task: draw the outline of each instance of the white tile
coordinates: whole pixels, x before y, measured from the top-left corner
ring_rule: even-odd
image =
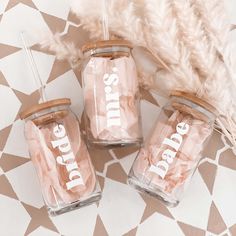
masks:
[[[8,126],[13,123],[16,117],[21,105],[20,101],[18,99],[14,93],[11,89],[11,88],[4,86],[0,84],[0,107],[1,113],[0,126],[0,130]]]
[[[71,70],[49,83],[46,87],[46,91],[48,99],[66,98],[70,98],[72,102],[71,109],[79,116],[81,116],[83,109],[83,99],[82,90],[78,81],[73,71]]]
[[[97,208],[96,204],[92,204],[92,205],[73,211],[69,212],[65,214],[54,217],[51,218],[53,222],[56,226],[59,231],[62,235],[71,236],[92,236],[93,234],[96,222],[97,214]]]
[[[57,233],[47,229],[41,226],[39,227],[34,231],[27,236],[43,236],[41,235],[50,236],[59,236],[61,235]]]
[[[40,42],[45,36],[45,34],[49,32],[49,27],[48,27],[39,11],[21,3],[20,3],[3,14],[0,26],[0,43],[6,44],[18,47],[21,47],[20,32],[25,30],[29,35],[30,40],[29,41],[30,45]]]
[[[68,1],[69,0],[49,0],[51,1],[45,0],[33,0],[34,3],[39,10],[48,14],[61,18],[66,20],[69,12],[70,8]]]
[[[34,168],[32,162],[27,162],[27,163],[20,166],[12,170],[7,172],[6,175],[13,188],[19,199],[20,200],[27,204],[31,205],[35,207],[40,208],[45,205],[42,198],[40,185]]]
[[[35,91],[40,88],[40,83],[34,79],[32,71],[29,65],[30,65],[28,61],[24,50],[21,50],[4,58],[0,62],[0,69],[11,87],[19,91],[29,95]],[[40,52],[32,51],[32,54],[34,58],[36,66],[38,70],[43,83],[46,84],[52,68],[55,58],[54,56],[49,55]],[[13,66],[14,64],[14,70]]]
[[[155,213],[147,219],[140,225],[139,226],[137,231],[136,236],[145,236],[143,235],[152,236],[156,235],[171,236],[184,236],[183,232],[181,230],[175,221],[164,216],[160,214],[156,213]]]
[[[29,157],[28,149],[27,144],[25,140],[24,133],[24,121],[23,121],[19,119],[15,122],[14,123],[9,134],[8,139],[4,148],[4,152],[10,154],[18,156],[27,157]]]
[[[122,235],[138,225],[140,221],[145,207],[145,203],[137,192],[128,186],[112,180],[106,178],[103,192],[103,196],[100,203],[99,208],[99,213],[103,222],[106,227],[108,234],[114,236],[118,236]]]
[[[204,229],[208,228],[207,227],[209,213],[212,200],[211,201],[211,196],[203,180],[198,171],[196,171],[192,180],[190,183],[190,185],[187,189],[185,193],[184,197],[178,206],[174,208],[169,208],[170,211],[174,217],[180,221],[190,225]]]
[[[236,171],[223,167],[219,166],[218,168],[214,186],[213,191],[213,198],[215,203],[217,207],[227,226],[232,226],[236,221],[236,206],[235,202],[236,196],[235,184],[236,176]]]
[[[1,235],[7,236],[20,235],[24,235],[29,223],[31,218],[20,202],[11,198],[1,195],[0,196],[0,222],[1,220],[0,229]]]

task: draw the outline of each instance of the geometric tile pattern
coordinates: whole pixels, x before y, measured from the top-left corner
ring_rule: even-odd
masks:
[[[139,194],[126,185],[127,174],[137,153],[137,148],[125,148],[114,150],[89,150],[103,191],[103,197],[99,204],[95,204],[57,217],[49,217],[43,202],[38,181],[29,157],[23,134],[23,122],[19,120],[18,112],[39,101],[38,86],[33,79],[27,64],[19,37],[20,31],[24,30],[29,33],[29,42],[32,46],[34,56],[49,98],[71,97],[73,111],[81,118],[83,111],[81,83],[79,71],[71,69],[68,63],[59,61],[49,52],[40,49],[36,44],[50,31],[64,33],[64,39],[72,41],[79,47],[88,40],[88,33],[82,31],[78,26],[78,19],[70,12],[67,0],[1,0],[0,7],[0,108],[1,112],[0,129],[0,235],[9,236],[29,235],[34,236],[79,236],[104,236],[108,235],[115,236],[125,235],[126,236],[142,235],[152,236],[156,235],[187,236],[236,236],[236,158],[231,146],[221,134],[215,132],[204,154],[205,158],[201,162],[193,178],[191,185],[187,191],[183,200],[176,208],[167,208],[158,201],[146,195]],[[142,90],[142,106],[144,138],[149,133],[157,116],[163,101],[158,95]],[[234,23],[236,10],[234,0],[227,0],[227,4]]]

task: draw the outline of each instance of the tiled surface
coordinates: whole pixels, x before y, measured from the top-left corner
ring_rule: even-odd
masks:
[[[124,235],[129,236],[183,236],[198,236],[229,235],[236,236],[236,157],[226,140],[217,133],[215,133],[209,144],[205,153],[205,157],[195,174],[192,183],[180,205],[175,208],[167,208],[158,202],[147,196],[140,195],[125,184],[127,174],[138,150],[132,148],[119,150],[105,151],[90,150],[103,190],[103,197],[99,205],[94,204],[88,207],[53,218],[49,218],[43,203],[37,178],[29,158],[23,135],[23,122],[19,120],[18,112],[31,104],[38,102],[40,96],[36,90],[38,86],[34,83],[23,52],[19,38],[19,32],[24,30],[30,33],[30,41],[32,45],[41,40],[48,31],[68,33],[66,38],[75,42],[79,47],[85,40],[85,35],[78,27],[74,17],[70,14],[67,0],[0,0],[0,153],[0,235],[7,236],[19,236],[23,235],[42,236],[54,236],[58,235],[69,236],[103,236],[107,235],[116,236]],[[46,86],[46,90],[49,99],[63,97],[68,97],[72,99],[72,107],[76,114],[81,116],[83,110],[81,98],[81,90],[79,72],[71,69],[67,63],[55,60],[54,56],[40,50],[35,45],[33,53],[41,76]],[[157,96],[143,92],[144,98],[142,105],[144,131],[146,137],[160,109],[161,101]],[[227,0],[233,22],[236,11],[234,0]]]

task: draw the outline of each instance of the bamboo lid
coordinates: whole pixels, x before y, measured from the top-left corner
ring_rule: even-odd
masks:
[[[61,110],[63,111],[58,111],[47,114],[33,119],[34,124],[38,126],[39,125],[45,125],[56,121],[57,120],[63,119],[64,117],[68,115],[69,111],[67,110]]]
[[[204,100],[198,97],[194,94],[188,93],[189,92],[176,91],[172,91],[170,95],[172,97],[177,97],[186,99],[196,104],[201,107],[202,107],[212,113],[216,116],[218,115],[218,112],[216,108]]]
[[[64,99],[57,99],[46,102],[39,104],[37,104],[31,107],[20,113],[20,118],[23,119],[24,119],[32,115],[37,112],[53,107],[64,105],[69,105],[71,104],[71,100],[67,98],[62,98]]]
[[[124,47],[133,48],[131,43],[129,41],[123,40],[102,40],[104,41],[90,42],[86,44],[82,47],[82,52],[84,53],[92,49],[103,48],[115,46],[119,46]]]

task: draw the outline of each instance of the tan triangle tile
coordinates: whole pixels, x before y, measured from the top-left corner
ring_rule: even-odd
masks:
[[[139,147],[135,146],[131,146],[127,147],[123,147],[118,149],[113,149],[114,154],[115,154],[118,159],[121,159],[126,156],[130,155],[135,152],[139,150]]]
[[[108,234],[102,221],[99,215],[98,215],[96,220],[96,224],[94,229],[94,233],[93,236],[108,236]]]
[[[0,59],[1,59],[20,50],[22,49],[16,47],[0,43]]]
[[[103,172],[105,165],[107,162],[113,160],[112,156],[111,155],[108,150],[104,150],[92,148],[90,148],[89,151],[92,161],[96,170],[100,172]]]
[[[0,138],[1,136],[0,141],[0,150],[3,150],[7,140],[12,127],[12,125],[9,126],[1,130],[0,131]]]
[[[55,232],[59,233],[57,229],[49,217],[46,207],[44,205],[43,207],[38,209],[38,208],[31,206],[22,202],[22,204],[31,217],[31,220],[25,233],[25,235],[28,235],[36,229],[41,226],[51,230]]]
[[[156,100],[151,93],[147,90],[146,89],[140,88],[141,96],[141,98],[153,104],[154,105],[159,106],[159,105]]]
[[[152,215],[157,212],[163,215],[172,219],[174,218],[170,212],[167,207],[158,200],[154,198],[149,196],[146,194],[141,194],[141,196],[145,202],[146,204],[146,208],[145,208],[140,224]]]
[[[0,85],[2,85],[10,87],[7,81],[1,71],[0,72]]]
[[[82,81],[81,72],[81,68],[77,67],[78,68],[74,68],[73,70],[79,82],[81,87],[82,87]]]
[[[6,172],[19,166],[23,164],[24,164],[30,160],[27,158],[20,157],[4,153],[3,153],[1,158],[0,159],[0,167],[4,170],[2,171]]]
[[[115,163],[113,164],[108,167],[106,177],[110,178],[111,179],[119,182],[124,183],[126,184],[127,180],[127,176],[125,172],[119,163]]]
[[[212,202],[210,210],[210,214],[209,216],[207,230],[218,235],[219,234],[223,232],[227,227],[225,223],[216,206],[214,203],[215,202]]]
[[[205,236],[205,231],[199,228],[197,228],[193,226],[180,222],[177,222],[179,226],[183,232],[185,236]]]
[[[215,160],[216,156],[218,150],[224,147],[224,144],[221,139],[221,134],[219,134],[219,133],[215,131],[212,136],[207,145],[207,147],[203,152],[202,156],[205,157],[211,158],[211,159]]]
[[[63,36],[63,39],[69,42],[71,42],[71,41],[75,44],[77,48],[81,48],[84,44],[88,43],[89,39],[89,32],[88,32],[84,30],[80,27],[78,27],[70,25],[67,32],[68,33]]]
[[[67,19],[68,21],[74,23],[74,24],[79,25],[80,24],[80,20],[79,19],[76,15],[76,14],[71,11],[70,11]]]
[[[103,192],[105,182],[105,178],[101,176],[97,176],[100,187]]]
[[[6,177],[5,175],[1,175],[0,178],[0,194],[7,196],[11,198],[17,199],[18,201],[18,198],[12,187],[10,183]]]
[[[233,236],[235,236],[236,234],[236,224],[235,224],[229,228],[229,230],[232,235]]]
[[[7,6],[5,11],[7,11],[20,3],[22,3],[30,7],[37,9],[35,5],[32,0],[10,0]]]
[[[71,70],[71,67],[67,61],[60,61],[56,59],[53,65],[49,78],[47,82],[48,83],[54,80],[58,77],[64,74],[70,70]]]
[[[136,234],[138,227],[135,227],[135,228],[131,230],[122,236],[136,236]]]
[[[198,169],[208,189],[211,194],[212,194],[214,184],[215,180],[215,178],[217,170],[217,166],[208,162],[205,162],[201,164]]]
[[[36,104],[38,104],[40,97],[39,91],[37,90],[31,94],[29,95],[27,95],[17,90],[12,89],[14,90],[13,91],[17,97],[20,101],[21,103],[21,107],[19,111],[18,116],[17,115],[16,120],[19,119],[19,113],[32,106]]]
[[[45,13],[41,12],[40,12],[48,26],[49,26],[50,29],[53,33],[62,32],[64,31],[66,25],[66,21],[62,19]]]
[[[219,160],[219,164],[223,166],[227,167],[231,169],[236,170],[236,157],[232,150],[231,149],[227,149],[225,152],[221,153]]]

